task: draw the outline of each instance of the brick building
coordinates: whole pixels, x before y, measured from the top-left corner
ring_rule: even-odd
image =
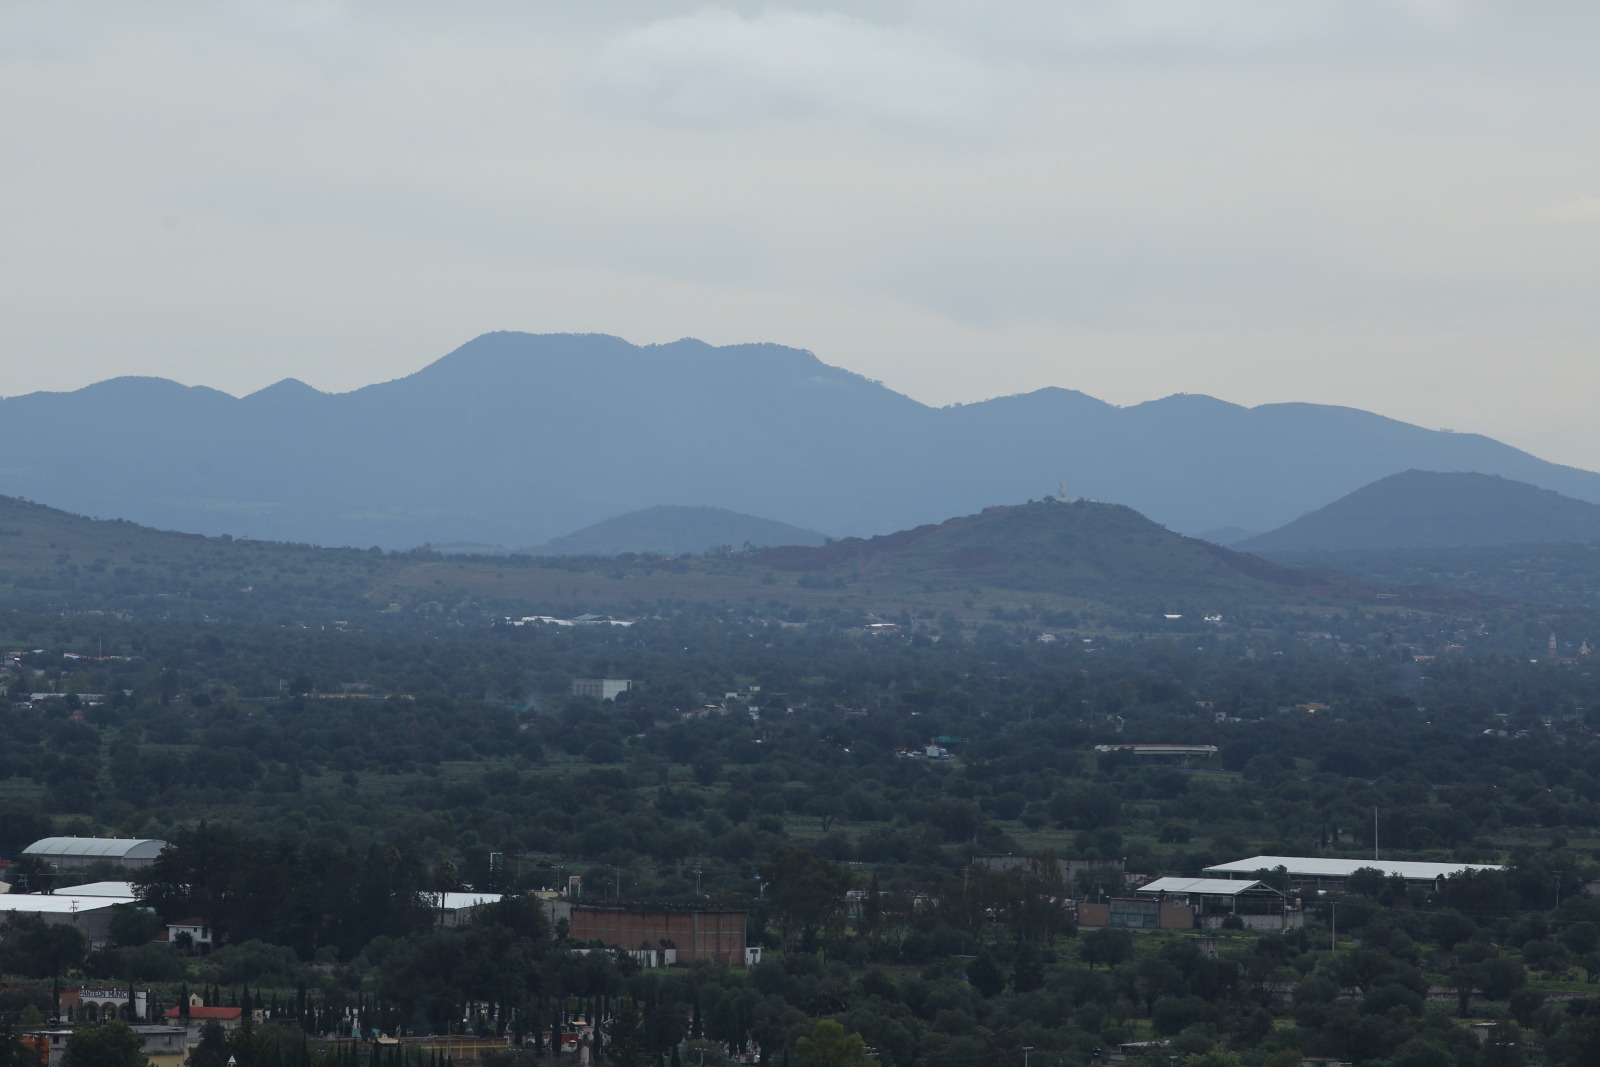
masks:
[[[570,910],[569,935],[580,940],[599,940],[609,946],[629,950],[669,947],[677,949],[676,958],[681,964],[704,960],[723,965],[743,965],[745,961],[746,937],[746,916],[743,911],[713,908],[690,904],[628,903],[573,903]]]

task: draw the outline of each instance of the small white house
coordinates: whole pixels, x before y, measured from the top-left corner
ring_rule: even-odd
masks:
[[[187,955],[208,955],[215,946],[213,932],[208,919],[201,917],[192,917],[167,924],[167,940],[181,949]]]

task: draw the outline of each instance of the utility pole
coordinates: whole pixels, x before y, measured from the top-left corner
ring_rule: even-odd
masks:
[[[1331,909],[1330,930],[1330,951],[1335,952],[1337,951],[1336,933],[1337,901],[1330,902]]]
[[[1373,842],[1374,860],[1379,860],[1379,841],[1378,808],[1375,806],[1373,810],[1373,818],[1374,838]]]

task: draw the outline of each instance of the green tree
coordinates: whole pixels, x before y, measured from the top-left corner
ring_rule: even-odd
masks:
[[[19,892],[36,893],[49,891],[59,876],[51,864],[37,856],[23,855],[7,870],[7,878]],[[17,851],[23,846],[18,844]]]
[[[1577,955],[1588,955],[1600,950],[1600,926],[1592,922],[1575,922],[1562,933],[1561,940],[1568,950]]]
[[[1189,1055],[1184,1061],[1184,1067],[1241,1067],[1241,1060],[1237,1053],[1214,1048],[1206,1051]]]
[[[1473,992],[1484,985],[1484,975],[1481,967],[1473,965],[1463,964],[1452,969],[1448,976],[1448,985],[1456,992],[1458,1003],[1458,1014],[1464,1017],[1468,1014]]]
[[[110,927],[111,938],[119,946],[130,947],[148,944],[154,940],[164,927],[161,919],[151,911],[137,906],[129,905],[115,908]]]
[[[143,1053],[143,1038],[125,1022],[116,1020],[105,1023],[74,1028],[61,1062],[61,1067],[148,1067],[148,1061]]]
[[[1349,892],[1375,899],[1386,885],[1386,877],[1381,869],[1369,867],[1362,867],[1353,871],[1347,879],[1346,885]]]
[[[795,1048],[803,1063],[810,1067],[865,1067],[868,1061],[865,1042],[860,1033],[847,1033],[843,1025],[831,1019],[822,1019],[817,1021],[811,1035],[797,1040]]]
[[[1508,999],[1512,993],[1524,986],[1527,981],[1527,970],[1519,961],[1503,956],[1496,956],[1483,963],[1483,980],[1482,991],[1488,999],[1499,1000]]]
[[[648,1060],[643,1045],[640,1016],[632,1002],[625,1002],[614,1011],[606,1038],[605,1059],[617,1067],[644,1067]]]
[[[1044,983],[1044,960],[1038,948],[1030,944],[1026,944],[1018,950],[1013,964],[1012,983],[1016,993],[1029,993],[1041,988]]]
[[[280,1061],[276,1040],[271,1032],[251,1026],[248,1008],[244,1015],[244,1023],[239,1028],[228,1034],[227,1041],[229,1055],[239,1067],[267,1067]]]
[[[225,1067],[230,1054],[227,1031],[216,1019],[206,1021],[200,1029],[199,1040],[189,1048],[186,1059],[186,1067]]]
[[[1391,1067],[1456,1067],[1458,1060],[1447,1048],[1425,1037],[1414,1037],[1398,1047],[1388,1061]]]
[[[986,998],[996,997],[1005,988],[1005,976],[991,954],[986,950],[982,950],[968,967],[967,972],[969,983]]]
[[[36,1050],[24,1044],[21,1036],[9,1021],[0,1021],[0,1067],[41,1067],[44,1057]]]
[[[1083,936],[1081,943],[1081,957],[1092,967],[1098,963],[1109,967],[1132,958],[1134,946],[1133,937],[1129,930],[1107,927],[1091,931]]]
[[[791,948],[800,940],[811,941],[822,926],[839,915],[851,880],[847,871],[836,863],[800,849],[785,847],[774,852],[762,869],[763,878],[768,887],[767,898],[786,948]]]
[[[3,940],[0,940],[0,969],[34,978],[56,978],[83,964],[87,947],[83,934],[71,926],[48,923],[34,915],[13,916],[5,928]]]

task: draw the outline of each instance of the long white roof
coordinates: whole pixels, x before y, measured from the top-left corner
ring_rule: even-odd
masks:
[[[55,895],[87,897],[119,897],[132,899],[136,895],[132,883],[125,881],[102,881],[91,883],[53,889]]]
[[[1362,868],[1374,868],[1389,876],[1397,875],[1410,880],[1432,880],[1472,870],[1496,870],[1504,869],[1496,865],[1410,861],[1311,857],[1258,856],[1203,868],[1205,874],[1252,874],[1260,870],[1284,867],[1291,876],[1343,878]]]
[[[503,898],[503,894],[449,891],[449,892],[426,894],[431,906],[443,910],[455,910],[500,902]]]
[[[9,912],[40,914],[60,914],[81,913],[110,907],[120,904],[137,904],[134,898],[75,896],[64,894],[38,895],[7,894],[0,897],[0,913]]]
[[[1256,888],[1272,889],[1258,881],[1248,881],[1241,879],[1220,879],[1164,877],[1139,888],[1140,893],[1200,894],[1209,895],[1236,896]]]
[[[48,837],[34,842],[23,849],[23,855],[60,856],[118,859],[127,858],[154,859],[168,843],[158,839],[129,839],[82,837]]]

